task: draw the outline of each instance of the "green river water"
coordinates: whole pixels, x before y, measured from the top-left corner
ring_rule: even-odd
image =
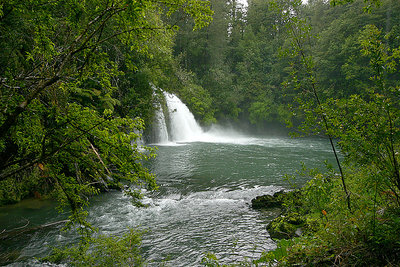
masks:
[[[251,199],[259,195],[271,194],[282,189],[289,189],[290,185],[284,178],[284,174],[292,174],[304,162],[307,166],[323,168],[325,158],[333,162],[328,141],[324,139],[293,139],[286,137],[242,137],[213,140],[205,142],[172,143],[159,146],[157,152],[158,156],[147,164],[149,169],[156,174],[160,190],[149,195],[144,201],[151,206],[147,208],[137,208],[131,205],[129,199],[120,192],[116,191],[94,197],[91,202],[89,221],[104,234],[122,234],[129,227],[136,227],[147,231],[143,237],[144,256],[150,266],[198,266],[202,258],[208,252],[214,252],[223,263],[230,263],[257,258],[263,251],[272,249],[276,246],[266,230],[266,224],[278,214],[278,210],[261,212],[253,210],[250,205]],[[76,236],[60,231],[61,225],[19,233],[0,241],[0,252],[4,260],[5,255],[14,259],[10,266],[42,266],[33,258],[47,255],[50,246],[65,244],[76,241]],[[44,201],[32,200],[23,202],[17,205],[0,208],[0,229],[10,229],[23,226],[29,222],[29,227],[65,219],[67,214],[56,213],[54,204]],[[299,185],[306,181],[298,180]]]

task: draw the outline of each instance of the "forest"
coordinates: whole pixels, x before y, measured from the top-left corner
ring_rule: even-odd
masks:
[[[77,247],[56,249],[43,261],[66,262],[75,266],[113,266],[118,263],[124,266],[145,264],[141,256],[139,234],[132,229],[122,237],[95,236],[96,229],[86,220],[91,196],[114,189],[124,190],[136,206],[143,207],[143,191],[158,190],[157,180],[143,162],[157,156],[155,147],[142,147],[139,141],[150,135],[157,107],[153,102],[163,96],[157,88],[174,93],[186,104],[203,127],[219,124],[245,128],[254,133],[264,133],[273,128],[289,128],[293,136],[319,136],[328,139],[335,158],[335,165],[326,164],[325,171],[305,167],[288,178],[307,177],[308,182],[299,190],[300,194],[285,199],[283,205],[286,214],[300,216],[306,225],[304,235],[290,239],[278,241],[276,250],[264,252],[259,259],[239,265],[264,266],[269,264],[288,265],[376,265],[396,266],[400,260],[400,71],[400,2],[396,0],[310,0],[306,3],[296,0],[248,0],[246,4],[233,0],[222,1],[216,0],[89,0],[85,1],[8,0],[0,2],[0,205],[9,205],[28,198],[53,199],[58,201],[60,210],[68,210],[70,215],[65,228],[77,231],[81,238]],[[209,254],[202,260],[205,266],[223,266],[215,255]]]

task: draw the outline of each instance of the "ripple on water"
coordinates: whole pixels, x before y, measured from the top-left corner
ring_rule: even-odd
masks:
[[[223,139],[205,142],[196,142],[160,147],[157,152],[158,157],[150,161],[147,167],[157,175],[160,191],[150,195],[144,201],[150,206],[146,209],[134,207],[128,198],[120,192],[112,192],[95,197],[91,202],[89,220],[104,233],[121,235],[129,227],[136,227],[147,231],[143,236],[143,247],[150,266],[160,266],[163,261],[170,266],[197,266],[204,255],[208,252],[214,252],[224,264],[259,256],[261,252],[276,247],[266,230],[265,223],[272,219],[278,212],[273,210],[263,213],[250,209],[250,200],[258,195],[271,194],[288,186],[287,182],[282,179],[285,173],[291,174],[300,167],[302,162],[311,167],[323,166],[322,161],[330,156],[329,144],[320,139],[310,140],[305,139],[297,140],[286,138],[243,138],[236,136],[229,136]],[[19,242],[25,256],[43,253],[47,244],[54,245],[73,241],[76,236],[59,234],[58,229],[32,236],[27,240]]]
[[[263,250],[270,249],[275,245],[270,239],[263,223],[255,218],[259,215],[249,207],[251,199],[258,195],[268,193],[272,194],[282,187],[268,186],[257,187],[236,189],[222,188],[215,190],[195,192],[186,195],[178,194],[172,194],[148,200],[150,207],[143,209],[133,207],[126,202],[130,201],[124,197],[116,196],[118,204],[107,201],[101,206],[95,206],[91,212],[95,224],[103,231],[110,233],[116,233],[128,226],[138,227],[148,231],[143,237],[143,243],[150,266],[155,265],[166,258],[169,258],[168,263],[174,266],[185,266],[198,263],[199,255],[203,255],[210,251],[220,254],[223,261],[230,262],[247,257],[252,257],[260,254]]]

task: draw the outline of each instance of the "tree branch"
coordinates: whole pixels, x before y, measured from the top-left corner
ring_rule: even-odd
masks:
[[[0,176],[0,181],[5,179],[22,171],[30,167],[39,162],[50,158],[56,154],[61,151],[67,146],[73,142],[79,139],[87,133],[85,132],[84,132],[79,135],[67,141],[63,144],[58,147],[59,148],[55,150],[46,155],[39,157],[24,165],[14,170],[10,171],[6,173],[2,173]],[[107,121],[108,120],[104,120],[100,122],[91,127],[88,131],[94,129]]]

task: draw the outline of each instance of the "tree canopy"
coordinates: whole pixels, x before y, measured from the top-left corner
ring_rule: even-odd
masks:
[[[175,24],[166,22],[174,13],[185,19],[193,18],[193,29],[200,29],[211,21],[212,12],[207,1],[194,0],[132,1],[121,0],[113,1],[83,1],[13,0],[2,2],[0,6],[0,46],[2,50],[0,61],[1,110],[0,115],[0,193],[2,204],[15,202],[24,197],[36,195],[53,195],[72,209],[72,222],[85,224],[83,207],[87,204],[87,196],[109,188],[121,188],[124,180],[131,183],[127,193],[131,195],[135,203],[140,204],[140,188],[157,189],[155,179],[143,165],[143,161],[153,156],[151,150],[143,153],[140,142],[145,120],[151,117],[152,90],[150,83],[158,83],[152,73],[162,65],[169,65],[169,69],[173,68],[172,49],[173,38],[178,28]]]

